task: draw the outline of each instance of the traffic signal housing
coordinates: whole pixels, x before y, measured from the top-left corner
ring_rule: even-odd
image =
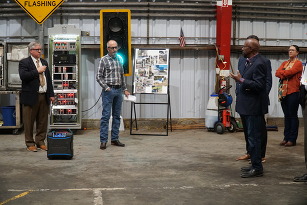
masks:
[[[125,76],[130,76],[132,73],[131,45],[131,14],[130,10],[126,9],[101,9],[100,12],[100,51],[101,57],[108,53],[107,48],[107,42],[110,40],[115,40],[117,43],[119,48],[117,54],[123,66]]]

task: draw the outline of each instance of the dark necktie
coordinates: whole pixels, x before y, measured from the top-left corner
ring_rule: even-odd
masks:
[[[247,69],[248,66],[249,68],[250,62],[251,61],[247,58],[246,60],[244,69],[242,74],[244,74]]]
[[[245,68],[249,66],[250,65],[250,61],[247,57],[245,64]]]

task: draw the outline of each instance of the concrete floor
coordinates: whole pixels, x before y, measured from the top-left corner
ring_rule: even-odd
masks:
[[[291,181],[294,176],[301,175],[306,172],[303,153],[303,128],[300,129],[297,146],[287,148],[277,145],[282,139],[282,127],[277,131],[269,131],[269,139],[267,151],[267,160],[264,164],[265,175],[263,177],[244,179],[240,177],[240,168],[248,165],[248,161],[235,161],[237,157],[245,153],[245,143],[243,137],[243,132],[218,134],[201,129],[195,130],[176,130],[165,136],[130,135],[128,130],[121,132],[121,141],[127,144],[125,148],[108,145],[106,150],[99,150],[98,130],[78,131],[74,138],[74,150],[75,154],[73,160],[48,160],[45,151],[40,151],[36,153],[26,151],[24,144],[24,136],[1,134],[0,155],[0,205],[6,204],[11,205],[126,205],[146,205],[150,204],[167,205],[176,205],[239,204],[260,204],[281,205],[285,204],[302,205],[307,204],[307,183],[296,183]]]

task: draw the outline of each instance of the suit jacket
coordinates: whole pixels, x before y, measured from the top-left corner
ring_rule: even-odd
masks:
[[[267,95],[269,95],[270,91],[272,87],[272,74],[271,61],[268,59],[262,56],[264,58],[265,64],[267,68],[267,74],[266,85],[266,89]],[[245,65],[246,59],[247,58],[241,57],[239,58],[239,62],[238,64],[244,63]],[[268,97],[268,103],[270,106],[270,101],[269,96]]]
[[[267,79],[268,71],[267,64],[267,59],[262,56],[263,55],[258,54],[252,58],[252,59],[245,69],[245,60],[240,59],[238,67],[240,73],[244,79],[244,83],[237,83],[236,94],[237,94],[236,103],[236,111],[241,115],[262,115],[268,112],[268,106],[269,102],[267,86]]]
[[[36,104],[38,100],[38,94],[40,83],[39,78],[39,74],[35,65],[30,55],[28,58],[22,59],[19,63],[19,74],[22,81],[22,87],[21,94],[20,98],[21,104],[28,105],[32,106]],[[54,91],[53,89],[51,76],[47,61],[41,58],[40,60],[42,64],[43,65],[47,66],[47,67],[44,73],[46,78],[47,87],[46,96],[46,101],[49,106],[50,102],[50,97],[54,97]]]

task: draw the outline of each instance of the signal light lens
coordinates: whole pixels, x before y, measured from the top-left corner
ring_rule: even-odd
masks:
[[[117,53],[117,57],[122,65],[124,65],[124,57],[121,55],[123,54]]]

